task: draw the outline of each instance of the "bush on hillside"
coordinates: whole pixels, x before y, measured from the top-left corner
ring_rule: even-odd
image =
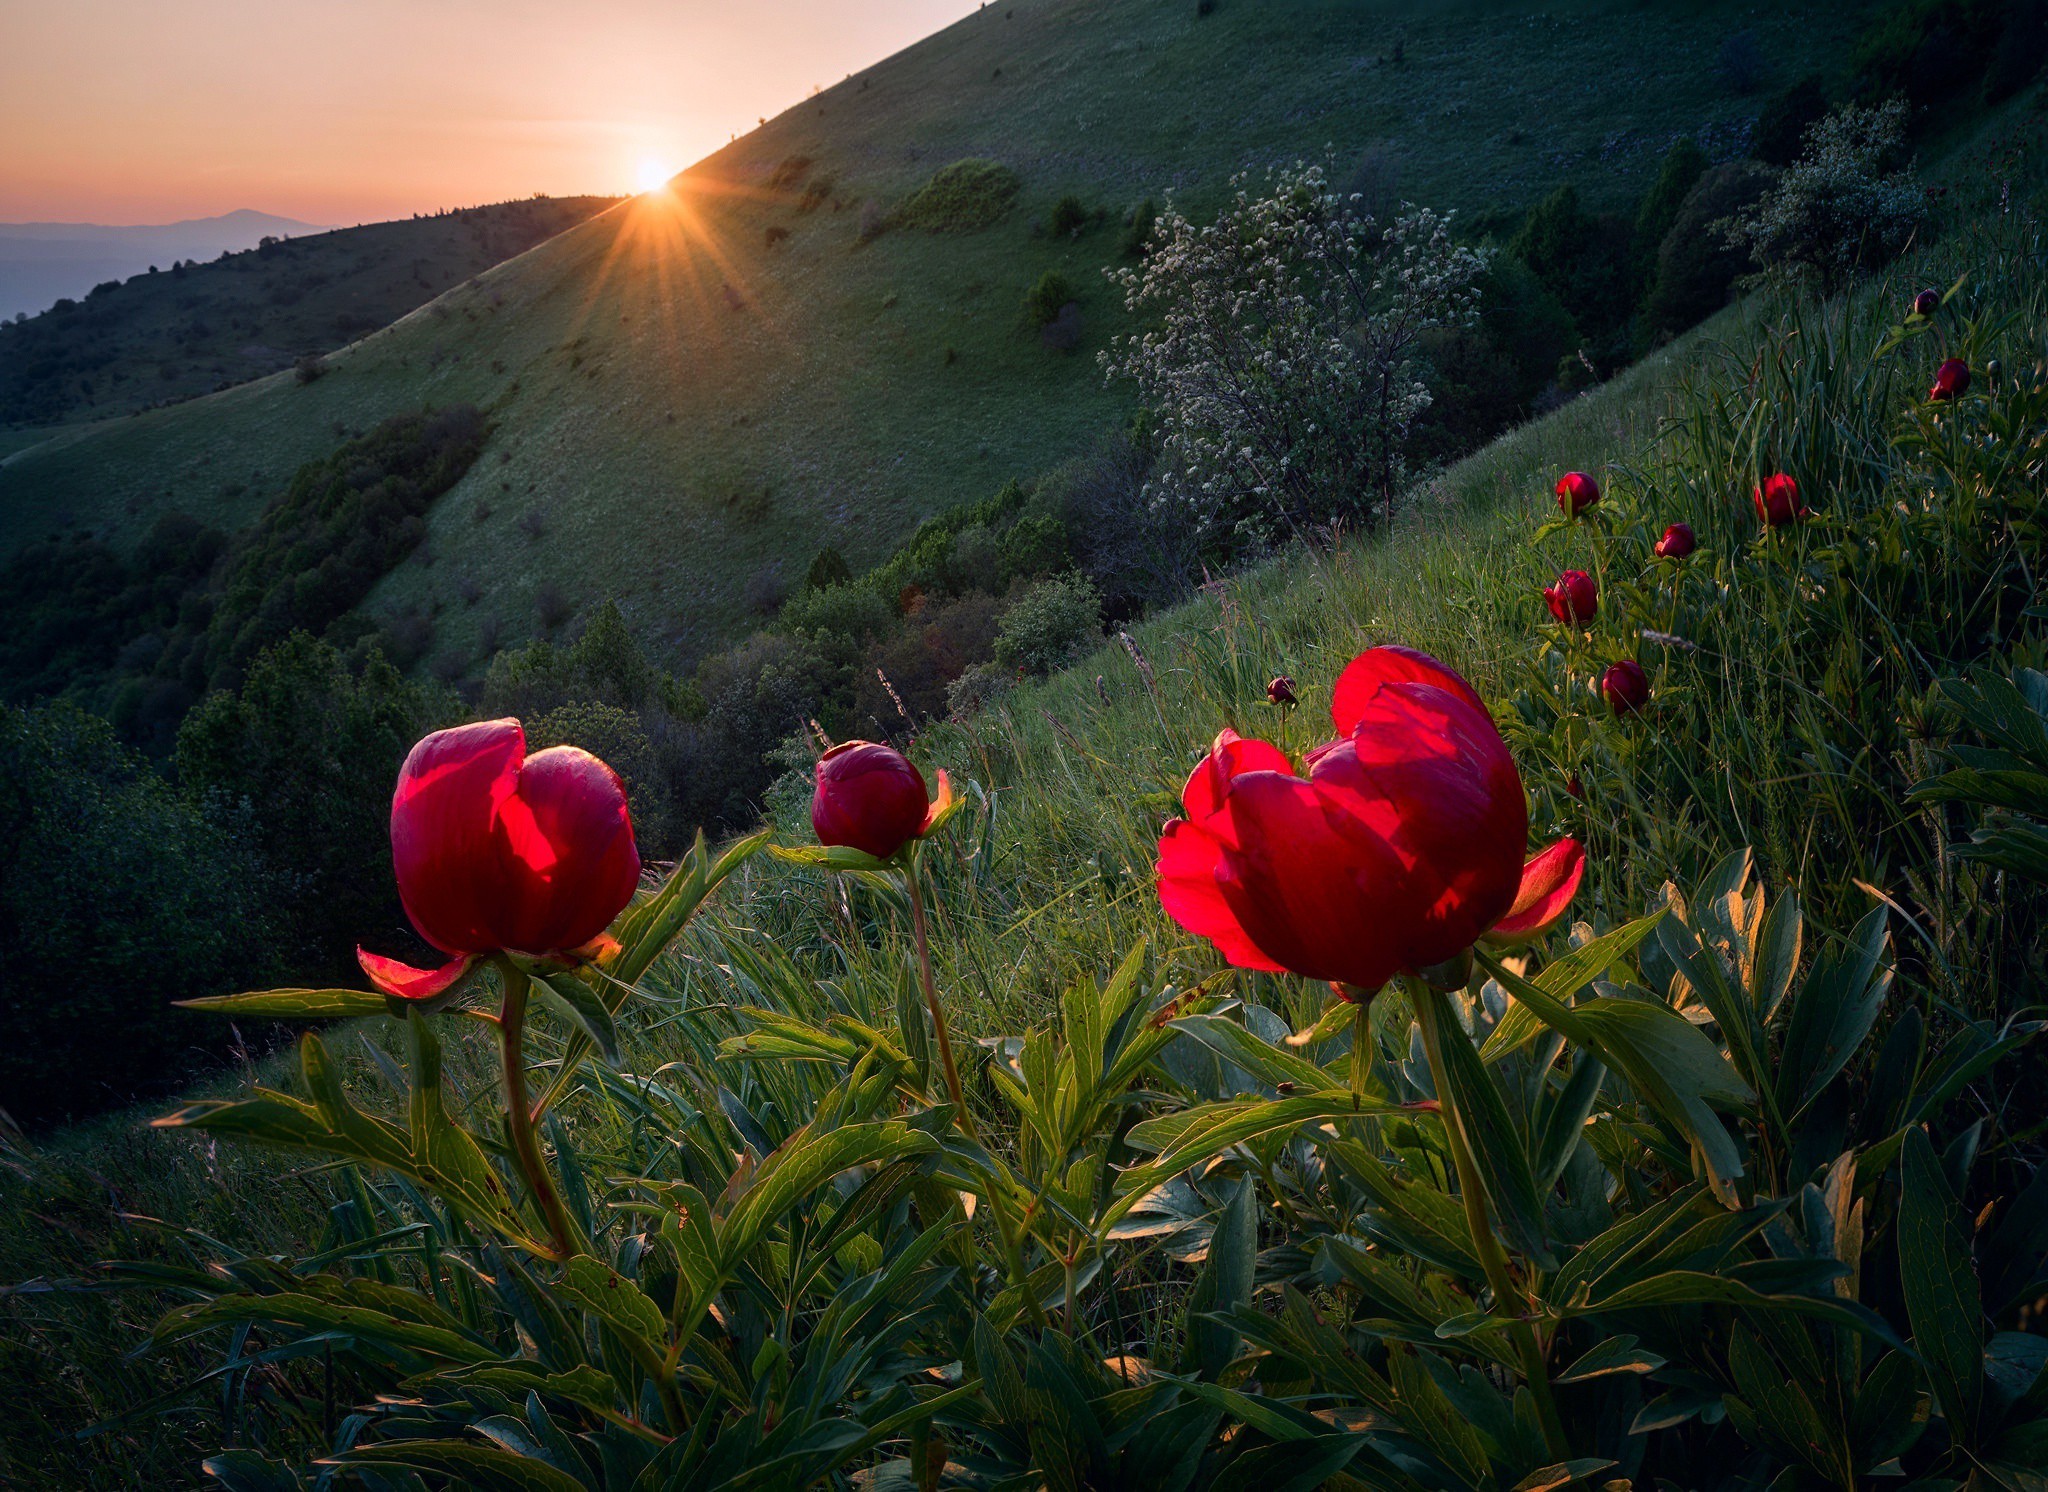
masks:
[[[1583,208],[1576,188],[1568,183],[1554,190],[1533,208],[1506,247],[1544,283],[1572,315],[1585,340],[1603,351],[1625,324],[1632,304],[1631,235],[1626,221],[1614,215],[1589,213]]]
[[[1658,253],[1689,194],[1710,166],[1706,154],[1689,136],[1676,142],[1663,157],[1658,174],[1638,205],[1631,235],[1632,283],[1633,295],[1639,299],[1654,274]]]
[[[1021,188],[1021,180],[1011,168],[990,159],[968,158],[944,166],[898,207],[893,217],[900,226],[938,233],[958,233],[976,231],[993,225],[1009,211]]]
[[[189,801],[215,815],[232,811],[246,816],[249,842],[278,888],[274,903],[290,929],[290,941],[280,950],[305,977],[348,979],[357,944],[408,935],[389,875],[388,823],[391,785],[412,743],[453,714],[453,702],[433,699],[375,652],[355,671],[332,645],[298,632],[255,658],[238,690],[214,692],[197,705],[178,730],[175,761],[178,786]]]
[[[1067,194],[1058,199],[1051,210],[1048,220],[1048,230],[1054,237],[1074,237],[1087,228],[1090,218],[1089,210],[1077,195]]]
[[[684,832],[675,822],[672,788],[639,715],[613,704],[577,699],[524,722],[528,754],[556,746],[575,746],[598,757],[616,772],[624,785],[637,838],[652,850],[675,848]]]
[[[1043,273],[1026,294],[1023,305],[1024,321],[1033,330],[1040,330],[1051,324],[1066,306],[1076,301],[1077,293],[1071,280],[1059,270],[1049,269]]]
[[[1147,197],[1133,208],[1127,218],[1124,231],[1119,241],[1119,253],[1126,258],[1141,258],[1147,251],[1157,226],[1159,210],[1155,200]]]
[[[216,1060],[236,1038],[227,1028],[175,1008],[170,1002],[274,982],[286,969],[274,884],[238,827],[250,818],[231,804],[218,820],[202,814],[117,740],[109,724],[63,702],[24,710],[0,705],[0,936],[8,953],[0,961],[0,1107],[22,1124],[38,1125],[92,1112],[184,1081]],[[388,812],[389,782],[380,789]]]
[[[820,590],[849,583],[853,577],[846,560],[836,547],[826,546],[815,555],[806,570],[803,586],[807,590]]]
[[[1730,245],[1717,226],[1753,206],[1773,183],[1768,170],[1753,162],[1732,162],[1709,170],[1688,194],[1658,249],[1641,314],[1644,342],[1655,342],[1692,326],[1725,306],[1738,279],[1755,269],[1755,261],[1747,249]]]
[[[1102,636],[1102,600],[1093,582],[1081,574],[1048,578],[1023,592],[1004,614],[994,645],[994,661],[1003,668],[1041,675],[1069,665],[1099,644]]]
[[[1419,347],[1426,332],[1473,321],[1483,256],[1454,243],[1447,218],[1416,208],[1383,226],[1356,213],[1330,188],[1321,167],[1296,167],[1272,176],[1261,194],[1244,174],[1233,179],[1233,196],[1212,224],[1199,226],[1173,209],[1162,217],[1154,250],[1139,267],[1110,271],[1129,311],[1158,325],[1117,339],[1102,359],[1107,372],[1130,380],[1159,421],[1158,496],[1210,530],[1255,543],[1310,522],[1390,508],[1405,475],[1410,427],[1431,398]]]
[[[1909,166],[1901,163],[1905,142],[1906,105],[1894,99],[1874,109],[1847,104],[1811,128],[1799,159],[1754,206],[1736,216],[1728,229],[1729,244],[1748,249],[1767,270],[1786,277],[1813,277],[1825,290],[1838,287],[1857,271],[1890,261],[1908,244],[1924,215],[1925,200]]]

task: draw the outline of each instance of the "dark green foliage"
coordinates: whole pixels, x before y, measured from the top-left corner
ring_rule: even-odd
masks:
[[[528,753],[560,745],[576,746],[600,758],[618,774],[626,790],[637,838],[653,853],[673,847],[681,837],[673,821],[672,788],[639,714],[611,704],[579,699],[524,721]]]
[[[1102,604],[1100,594],[1085,575],[1051,577],[1026,590],[1004,614],[994,649],[994,661],[1005,668],[1041,675],[1066,666],[1100,643],[1102,632]]]
[[[1632,239],[1633,289],[1639,298],[1654,274],[1657,256],[1685,201],[1710,165],[1704,151],[1690,138],[1680,140],[1665,154],[1657,176],[1639,204],[1634,220]]]
[[[1434,335],[1427,350],[1437,383],[1435,402],[1417,419],[1413,437],[1416,458],[1425,461],[1451,459],[1478,446],[1505,427],[1527,416],[1556,378],[1560,360],[1572,356],[1581,343],[1578,325],[1556,296],[1511,250],[1495,252],[1480,280],[1480,318],[1476,327]]]
[[[186,1081],[233,1042],[233,1033],[173,1008],[170,1002],[273,981],[281,968],[272,889],[242,837],[227,826],[247,818],[231,812],[214,822],[176,794],[143,760],[122,746],[107,723],[61,703],[25,710],[0,705],[0,947],[0,1106],[27,1125],[78,1115]]]
[[[1077,293],[1071,280],[1059,270],[1046,270],[1026,294],[1023,307],[1024,321],[1033,330],[1041,330],[1052,324],[1066,306],[1076,301]]]
[[[1730,246],[1716,226],[1756,201],[1768,188],[1772,179],[1765,167],[1736,161],[1707,171],[1686,197],[1657,251],[1654,271],[1644,298],[1642,317],[1646,339],[1668,336],[1693,325],[1725,305],[1736,278],[1755,268],[1747,250]]]
[[[1874,18],[1852,48],[1850,62],[1858,96],[1873,103],[1900,93],[1919,106],[1942,104],[1980,86],[2009,31],[2039,23],[2038,12],[2028,18],[2023,0],[1896,0]],[[2014,44],[2025,47],[2024,33]]]
[[[231,687],[256,654],[298,629],[319,635],[352,610],[386,572],[415,548],[424,534],[424,514],[435,498],[461,478],[480,451],[487,432],[486,420],[474,406],[458,405],[441,411],[395,416],[325,459],[300,468],[281,499],[225,553],[206,603],[204,627],[181,625],[170,639],[157,671],[194,687]]]
[[[1828,113],[1829,102],[1819,75],[1808,75],[1789,85],[1765,103],[1752,130],[1749,153],[1753,159],[1774,166],[1790,166],[1800,155],[1806,131]]]
[[[1119,253],[1125,258],[1139,258],[1146,250],[1158,220],[1158,203],[1148,196],[1133,208],[1119,243]]]
[[[1535,206],[1507,247],[1544,283],[1571,314],[1585,339],[1601,345],[1625,324],[1631,300],[1629,293],[1630,235],[1625,221],[1613,216],[1588,214],[1582,206],[1575,186],[1562,185]]]
[[[938,233],[972,232],[992,226],[1009,211],[1022,185],[1018,175],[1007,166],[992,160],[968,158],[943,166],[920,188],[899,206],[893,218],[902,226]]]
[[[1048,230],[1054,237],[1072,237],[1078,235],[1090,222],[1090,213],[1085,203],[1077,195],[1067,194],[1058,199],[1051,211],[1048,221]]]
[[[1993,51],[1984,84],[1986,102],[1996,104],[2016,94],[2039,73],[2048,54],[2048,0],[2014,0],[2008,21]]]
[[[373,651],[356,671],[335,647],[300,631],[256,657],[238,689],[210,694],[187,717],[177,735],[176,774],[185,799],[214,815],[231,811],[246,816],[250,841],[278,889],[273,904],[291,933],[280,949],[296,977],[353,983],[353,949],[363,943],[387,952],[415,946],[391,881],[388,830],[391,789],[406,754],[417,739],[453,714]]]
[[[849,583],[852,578],[852,572],[845,559],[838,549],[828,546],[819,551],[807,568],[803,584],[804,590],[820,590]]]

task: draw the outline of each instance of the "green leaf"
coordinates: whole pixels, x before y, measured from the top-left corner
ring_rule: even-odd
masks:
[[[1259,1038],[1239,1023],[1214,1015],[1191,1015],[1168,1022],[1169,1027],[1215,1052],[1223,1060],[1240,1068],[1275,1089],[1287,1084],[1307,1093],[1334,1088],[1333,1078],[1316,1064]]]
[[[1329,1433],[1282,1444],[1260,1446],[1231,1459],[1209,1485],[1208,1492],[1309,1492],[1330,1484],[1335,1475],[1351,1464],[1367,1442],[1363,1434]]]
[[[1983,1324],[1979,1287],[1972,1267],[1968,1228],[1925,1131],[1915,1126],[1905,1137],[1901,1160],[1903,1191],[1898,1227],[1901,1284],[1915,1346],[1926,1367],[1931,1390],[1949,1424],[1952,1437],[1966,1448],[1976,1445],[1984,1393]]]
[[[595,988],[572,971],[549,971],[542,974],[535,987],[546,1005],[592,1042],[607,1063],[615,1067],[620,1063],[619,1039],[612,1014]]]
[[[1398,1106],[1344,1092],[1325,1092],[1270,1100],[1245,1100],[1206,1105],[1142,1122],[1127,1132],[1126,1141],[1135,1149],[1157,1152],[1154,1162],[1131,1168],[1118,1179],[1117,1200],[1104,1214],[1099,1225],[1110,1227],[1157,1185],[1191,1165],[1260,1136],[1293,1129],[1314,1121],[1377,1115],[1397,1111]]]
[[[1881,904],[1863,917],[1842,948],[1831,948],[1822,954],[1795,996],[1776,1075],[1780,1105],[1789,1120],[1795,1119],[1845,1066],[1873,1027],[1892,983],[1892,970],[1878,968],[1887,942],[1886,908]]]
[[[306,989],[286,988],[193,999],[173,1002],[184,1008],[247,1018],[335,1019],[388,1013],[387,997],[380,992],[345,989]]]
[[[1459,1122],[1500,1230],[1509,1245],[1546,1268],[1552,1265],[1542,1207],[1524,1143],[1490,1074],[1443,994],[1417,987],[1416,998],[1434,1003],[1438,1047],[1445,1070],[1435,1075],[1447,1090],[1439,1096],[1448,1100],[1445,1123]]]
[[[1537,990],[1552,997],[1551,1004],[1568,1008],[1568,1000],[1613,966],[1632,955],[1667,914],[1662,909],[1582,945],[1544,968],[1529,984]],[[1519,1000],[1496,1026],[1480,1054],[1489,1065],[1525,1045],[1546,1022],[1535,1010]]]
[[[882,859],[852,847],[815,845],[794,846],[772,845],[768,847],[772,855],[787,862],[836,873],[855,872],[883,875],[895,873],[898,868],[893,861]]]
[[[1595,1473],[1615,1465],[1614,1460],[1597,1458],[1579,1458],[1538,1469],[1515,1484],[1511,1492],[1549,1492],[1589,1478]]]
[[[849,1168],[934,1153],[940,1148],[937,1138],[898,1120],[842,1126],[820,1133],[805,1127],[795,1131],[764,1160],[746,1188],[732,1203],[718,1227],[721,1262],[728,1271],[750,1252],[774,1223],[818,1186]]]
[[[618,1273],[595,1258],[583,1254],[569,1260],[555,1289],[559,1295],[594,1315],[618,1333],[645,1362],[660,1363],[667,1345],[667,1320],[662,1310],[646,1295],[637,1282]]]
[[[201,1462],[203,1470],[227,1492],[300,1492],[303,1484],[297,1474],[288,1466],[248,1449],[229,1449],[206,1458]]]
[[[216,1326],[250,1323],[269,1323],[311,1333],[338,1331],[391,1348],[466,1363],[491,1355],[488,1345],[464,1332],[397,1315],[385,1307],[387,1300],[371,1306],[296,1292],[261,1294],[239,1292],[176,1307],[166,1313],[152,1334],[158,1341],[179,1338]]]
[[[1559,1310],[1560,1317],[1588,1316],[1649,1307],[1687,1305],[1724,1305],[1740,1309],[1765,1312],[1779,1311],[1808,1316],[1866,1334],[1890,1346],[1902,1346],[1894,1331],[1874,1311],[1836,1297],[1790,1293],[1769,1294],[1722,1275],[1680,1270],[1660,1274],[1625,1286],[1596,1300],[1577,1303]]]
[[[1185,1304],[1186,1340],[1181,1371],[1193,1371],[1212,1381],[1219,1379],[1237,1351],[1239,1334],[1224,1321],[1203,1317],[1226,1315],[1251,1300],[1258,1247],[1255,1185],[1249,1177],[1239,1182],[1218,1220],[1207,1256]]]
[[[1553,1383],[1570,1384],[1618,1373],[1651,1373],[1665,1366],[1666,1359],[1639,1346],[1635,1337],[1626,1333],[1607,1338],[1553,1377]]]
[[[439,1474],[464,1487],[487,1492],[588,1492],[583,1482],[549,1462],[516,1453],[499,1446],[456,1440],[413,1440],[357,1446],[343,1454],[314,1463],[325,1466],[389,1466]]]
[[[628,986],[637,981],[676,937],[710,893],[769,841],[766,831],[733,842],[716,861],[712,861],[701,829],[690,851],[678,864],[667,882],[653,896],[627,912],[615,931],[622,950],[608,972]]]

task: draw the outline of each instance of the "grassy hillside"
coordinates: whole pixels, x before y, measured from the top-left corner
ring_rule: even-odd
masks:
[[[1231,173],[1325,151],[1377,192],[1470,211],[1523,204],[1572,179],[1594,207],[1631,203],[1681,130],[1721,157],[1738,152],[1759,98],[1727,86],[1715,64],[1730,35],[1753,33],[1774,87],[1840,56],[1865,7],[1571,3],[1544,8],[1225,0],[1204,17],[1190,0],[1020,0],[988,9],[805,102],[686,173],[674,192],[636,199],[465,285],[329,360],[328,375],[303,386],[284,373],[191,403],[56,436],[0,465],[0,546],[75,526],[131,542],[167,507],[227,528],[246,523],[294,467],[396,410],[462,400],[488,409],[498,433],[477,468],[431,512],[428,542],[380,587],[372,608],[434,615],[438,669],[453,673],[480,663],[486,622],[507,642],[535,629],[536,596],[552,584],[578,603],[616,596],[637,633],[687,656],[732,635],[827,543],[859,567],[886,553],[919,517],[1083,450],[1119,418],[1125,396],[1103,387],[1093,356],[1122,319],[1097,271],[1117,258],[1118,221],[1139,199],[1177,190],[1196,206],[1220,193]],[[950,160],[997,158],[1021,176],[1021,196],[993,226],[968,234],[864,233]],[[1079,350],[1050,352],[1021,321],[1024,292],[1052,267],[1084,288]],[[1106,218],[1069,239],[1033,231],[1070,192]]]
[[[1889,434],[1909,426],[1935,347],[1872,356],[1913,287],[1968,276],[1941,335],[1980,368],[1995,356],[2020,375],[1971,419],[2025,418],[2043,329],[2037,226],[2018,221],[1965,237],[1827,310],[1748,303],[1590,395],[1486,448],[1420,493],[1391,533],[1330,552],[1298,552],[1149,622],[1064,675],[920,740],[916,756],[976,786],[936,873],[935,956],[957,1027],[967,1037],[1014,1032],[1044,1020],[1071,979],[1106,973],[1126,947],[1151,940],[1161,981],[1214,973],[1214,954],[1163,919],[1151,883],[1152,845],[1190,761],[1222,722],[1299,747],[1320,738],[1327,682],[1362,644],[1396,638],[1452,659],[1511,722],[1539,834],[1569,828],[1594,847],[1594,867],[1577,913],[1605,927],[1653,903],[1666,876],[1689,884],[1724,850],[1751,841],[1774,895],[1790,882],[1807,902],[1818,947],[1870,904],[1851,875],[1936,914],[1929,925],[1896,923],[1906,1004],[1936,1023],[2000,1017],[2028,993],[1997,986],[1969,938],[2002,923],[2023,958],[2024,906],[1966,871],[1937,893],[1897,859],[1873,869],[1842,849],[1830,811],[1801,789],[1801,724],[1751,707],[1849,688],[1862,707],[1825,713],[1824,728],[1847,755],[1899,713],[1878,682],[1900,650],[1881,645],[1843,680],[1835,649],[1868,643],[1864,629],[1796,632],[1823,612],[1785,613],[1808,570],[1884,552],[1862,543],[1918,483]],[[311,1249],[323,1226],[360,1238],[372,1198],[286,1164],[109,1120],[8,1158],[0,1183],[9,1215],[35,1221],[0,1235],[0,1279],[79,1271],[108,1251],[185,1261],[211,1255],[213,1237],[257,1253]],[[784,1069],[727,1057],[702,1067],[734,1004],[816,1011],[822,998],[886,1025],[905,951],[886,899],[856,889],[844,905],[813,873],[758,861],[730,885],[653,987],[681,1003],[626,1031],[628,1071],[680,1064],[666,1079],[780,1094]],[[7,1379],[36,1388],[6,1421],[0,1469],[28,1486],[149,1485],[183,1476],[200,1450],[293,1418],[286,1398],[238,1392],[235,1428],[222,1431],[216,1397],[126,1420],[81,1445],[70,1432],[216,1364],[199,1346],[144,1360],[122,1357],[154,1315],[139,1296],[29,1291],[0,1298]],[[1556,645],[1536,588],[1593,541],[1585,526],[1537,538],[1558,469],[1595,468],[1610,487],[1604,521],[1627,547],[1608,551],[1609,601],[1626,592],[1622,559],[1656,577],[1637,548],[1670,516],[1690,519],[1704,543],[1684,573],[1719,601],[1689,614],[1688,630],[1724,625],[1728,654],[1662,653],[1655,713],[1637,722],[1594,721],[1577,743],[1588,794],[1574,803],[1524,709]],[[1797,537],[1757,541],[1747,515],[1748,421],[1767,414],[1777,452],[1803,473],[1819,517]],[[382,1104],[392,1030],[377,1021],[332,1034],[358,1102]],[[628,1111],[594,1096],[573,1114],[585,1153],[626,1154],[635,1142]],[[463,1041],[449,1063],[458,1091],[476,1099],[491,1081],[479,1043]],[[1887,790],[1864,751],[1832,790],[1874,806]],[[1263,680],[1279,671],[1301,681],[1304,709],[1283,721],[1264,704]],[[2031,1122],[2036,1100],[1982,1138],[1993,1163]],[[807,836],[799,797],[782,795],[777,829],[792,842]],[[1258,979],[1246,991],[1301,1019],[1286,983]],[[1918,770],[1907,753],[1886,772]]]
[[[98,287],[91,294],[23,321],[0,325],[0,425],[43,425],[90,420],[176,402],[290,368],[300,357],[328,352],[388,324],[469,277],[527,250],[615,203],[614,198],[580,197],[509,202],[286,239],[204,262],[179,262]]]

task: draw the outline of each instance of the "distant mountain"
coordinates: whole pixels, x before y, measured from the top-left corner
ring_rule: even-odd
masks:
[[[265,237],[285,238],[326,231],[323,226],[247,209],[216,216],[167,224],[127,226],[52,222],[0,223],[0,320],[43,310],[60,298],[80,298],[98,284],[144,272],[153,264],[167,269],[174,260],[213,259],[222,253],[253,248]]]
[[[454,286],[583,222],[618,199],[591,197],[525,199],[352,228],[301,233],[263,232],[253,248],[215,254],[166,255],[120,282],[101,282],[71,303],[0,327],[0,427],[74,422],[191,398],[279,371],[307,355],[330,352],[390,324]],[[290,221],[251,213],[233,215],[269,229]],[[68,240],[16,239],[36,246]]]

